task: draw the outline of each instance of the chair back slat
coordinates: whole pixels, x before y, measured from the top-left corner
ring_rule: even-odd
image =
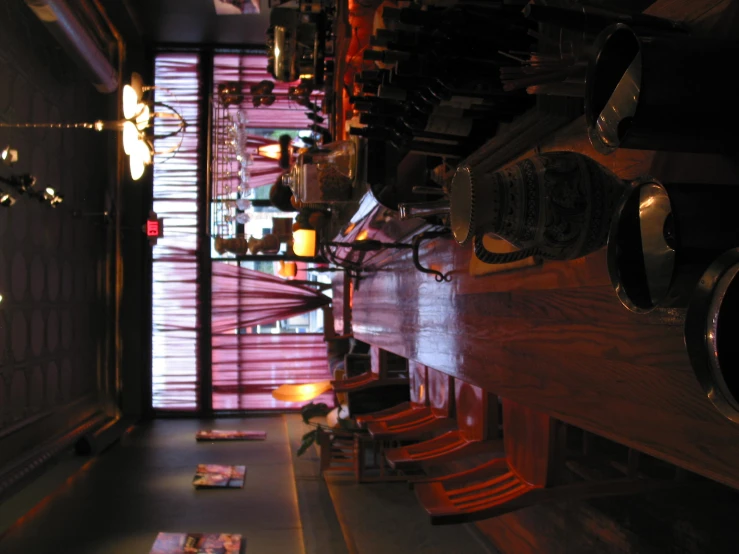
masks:
[[[497,398],[478,387],[455,378],[454,382],[456,419],[458,428],[468,440],[484,440],[497,437],[491,435],[490,427],[494,426],[497,433],[497,417],[491,422],[490,405],[493,399],[496,405],[494,407],[497,414]]]
[[[428,388],[429,406],[441,415],[445,415],[452,418],[454,414],[454,389],[453,378],[447,374],[434,369],[430,367],[427,368]]]
[[[410,395],[410,401],[416,404],[428,405],[428,394],[427,369],[425,365],[415,361],[409,361]]]
[[[390,376],[407,375],[409,367],[407,359],[374,345],[370,345],[371,372],[383,378]]]
[[[554,455],[555,432],[555,421],[547,415],[507,399],[502,399],[503,411],[503,424],[504,446],[507,460],[511,469],[526,482],[535,486],[546,487]]]

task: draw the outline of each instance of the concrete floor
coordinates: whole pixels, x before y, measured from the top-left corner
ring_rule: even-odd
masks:
[[[303,537],[285,415],[272,417],[218,420],[214,422],[195,420],[160,420],[134,429],[117,444],[87,465],[53,492],[21,522],[13,525],[0,541],[0,551],[4,554],[41,554],[61,552],[80,554],[147,554],[159,531],[175,532],[240,533],[246,537],[248,554],[304,554]],[[194,470],[198,463],[241,464],[248,466],[244,489],[218,490],[196,490],[192,485]],[[267,440],[253,442],[196,443],[194,435],[197,430],[212,428],[267,430]],[[22,493],[10,503],[24,501]]]
[[[350,479],[332,475],[326,484],[318,474],[318,459],[311,450],[299,459],[294,456],[303,427],[298,415],[268,417],[206,420],[160,420],[131,429],[122,440],[97,458],[88,460],[70,455],[34,483],[0,507],[0,553],[5,554],[49,554],[61,552],[80,554],[147,554],[158,532],[242,533],[246,539],[248,554],[483,554],[496,552],[467,525],[432,527],[408,486],[399,483],[358,485]],[[198,463],[241,464],[248,466],[244,489],[220,490],[195,490],[191,484],[195,468]],[[208,428],[266,430],[267,441],[249,442],[197,443],[194,438],[196,430]]]

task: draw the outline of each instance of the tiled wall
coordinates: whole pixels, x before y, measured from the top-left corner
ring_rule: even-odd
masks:
[[[4,298],[0,305],[0,466],[12,449],[4,448],[6,436],[12,436],[15,450],[24,448],[23,441],[17,442],[17,432],[27,421],[37,421],[33,438],[25,442],[36,444],[47,434],[58,433],[59,413],[84,397],[96,398],[98,348],[103,330],[103,309],[99,289],[106,231],[98,217],[75,218],[72,211],[101,212],[115,169],[108,159],[112,137],[82,130],[0,128],[0,149],[9,144],[19,152],[19,161],[14,168],[0,167],[0,175],[31,172],[41,185],[53,187],[65,197],[64,203],[55,210],[30,198],[20,198],[12,208],[0,208],[0,293]],[[110,119],[111,97],[102,97],[81,75],[22,0],[0,2],[0,122],[71,122]]]

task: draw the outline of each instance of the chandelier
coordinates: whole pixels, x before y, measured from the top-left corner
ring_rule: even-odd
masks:
[[[161,91],[176,99],[173,93],[166,88],[144,85],[141,76],[134,72],[130,83],[124,86],[122,92],[122,102],[123,120],[105,121],[99,120],[89,123],[8,123],[0,122],[0,128],[39,128],[84,129],[99,131],[121,131],[124,152],[128,156],[131,178],[136,181],[142,177],[147,166],[152,165],[155,156],[170,156],[163,161],[175,156],[182,144],[188,123],[171,104],[156,100],[149,93],[154,90]],[[179,136],[179,140],[173,145],[160,151],[155,149],[156,140]],[[155,134],[160,127],[164,132]]]

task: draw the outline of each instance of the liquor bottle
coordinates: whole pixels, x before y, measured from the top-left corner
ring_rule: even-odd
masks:
[[[422,56],[416,53],[385,50],[366,49],[363,54],[363,61],[371,61],[380,62],[388,65],[397,63],[400,60],[404,60],[409,61],[418,59]]]
[[[394,22],[429,29],[444,29],[453,34],[461,36],[489,36],[492,31],[500,29],[510,29],[515,26],[520,26],[525,29],[525,21],[521,16],[520,12],[494,9],[490,10],[468,8],[432,9],[427,10],[390,8],[383,9],[382,17],[387,22]]]
[[[494,136],[497,126],[497,120],[485,120],[459,117],[455,114],[447,114],[441,113],[425,114],[409,107],[401,116],[394,116],[369,113],[360,115],[360,123],[376,128],[382,128],[387,129],[407,140],[420,140],[441,141],[445,143],[457,144],[466,155],[472,152],[485,142]]]
[[[360,73],[357,73],[354,78],[355,83],[362,85],[377,82],[379,81],[381,76],[382,70],[365,70]]]
[[[406,117],[396,117],[374,114],[362,114],[359,119],[361,124],[366,125],[372,128],[381,128],[388,129],[396,133],[405,138],[424,140],[443,141],[456,144],[461,144],[463,137],[454,134],[430,131],[423,127],[411,125]]]
[[[487,35],[477,36],[450,34],[443,29],[430,29],[419,28],[416,32],[392,29],[377,29],[370,43],[387,49],[416,52],[432,52],[440,56],[458,56],[467,58],[484,60],[497,58],[499,49],[521,49],[530,46],[534,39],[527,34],[527,30],[523,25],[515,26],[507,25],[503,28],[491,29]],[[522,17],[521,21],[526,23]]]
[[[523,10],[524,16],[541,23],[553,23],[559,26],[579,31],[592,30],[596,31],[616,23],[621,23],[634,27],[641,27],[658,31],[685,31],[685,26],[681,23],[646,14],[622,12],[590,6],[578,6],[577,10],[564,7],[529,4]]]
[[[464,149],[457,144],[452,143],[436,142],[420,140],[408,140],[388,129],[372,128],[365,127],[361,128],[351,127],[348,134],[365,138],[385,141],[392,145],[401,153],[415,153],[438,157],[444,157],[461,158],[464,154]]]
[[[439,92],[432,94],[428,89],[422,90],[412,90],[386,85],[381,85],[377,90],[377,97],[394,100],[402,103],[409,102],[415,105],[425,103],[432,106],[445,106],[461,108],[471,108],[475,107],[482,110],[496,107],[498,103],[495,98],[488,95],[468,93],[464,95],[454,95],[443,92]]]

